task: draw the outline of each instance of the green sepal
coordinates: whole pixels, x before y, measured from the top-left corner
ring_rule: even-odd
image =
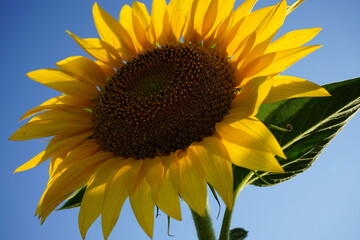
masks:
[[[82,199],[86,190],[86,186],[84,186],[69,199],[59,208],[57,210],[71,209],[72,208],[79,207],[81,204]]]

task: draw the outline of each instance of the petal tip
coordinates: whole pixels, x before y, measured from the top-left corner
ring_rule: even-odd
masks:
[[[283,151],[281,150],[282,151],[277,154],[280,154],[276,156],[278,156],[285,160],[287,159],[287,158]]]
[[[73,33],[68,30],[65,30],[66,33],[73,37],[75,35]]]
[[[331,97],[332,96],[325,88],[321,88],[319,91],[321,95],[321,97]]]
[[[286,172],[283,167],[282,167],[278,161],[277,160],[275,165],[274,163],[268,171],[269,172],[276,173],[281,173],[279,174],[284,173]]]
[[[23,171],[21,169],[21,167],[16,168],[13,172],[13,174]]]
[[[8,139],[10,141],[22,141],[17,138],[18,132],[17,134],[18,131],[14,132]]]
[[[276,171],[273,172],[278,173],[285,173],[286,172],[281,165]]]

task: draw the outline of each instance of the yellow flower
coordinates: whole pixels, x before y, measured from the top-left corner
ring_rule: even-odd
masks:
[[[69,57],[57,63],[57,69],[43,69],[27,73],[28,77],[62,93],[25,113],[22,119],[32,117],[29,122],[20,128],[11,136],[10,140],[25,140],[53,136],[46,149],[15,171],[25,171],[51,158],[48,184],[39,202],[36,213],[43,221],[58,205],[83,186],[87,186],[81,205],[79,216],[79,228],[83,238],[93,222],[100,216],[105,240],[109,236],[119,216],[123,203],[128,197],[137,220],[145,232],[151,237],[153,233],[154,211],[155,206],[174,219],[181,219],[179,196],[199,215],[205,215],[208,183],[217,191],[229,210],[234,206],[232,164],[254,170],[284,172],[274,156],[286,158],[278,142],[264,124],[255,117],[261,104],[295,97],[314,96],[328,96],[326,90],[301,78],[279,75],[284,69],[321,46],[302,46],[320,32],[319,28],[306,29],[290,32],[273,41],[274,36],[282,25],[286,17],[301,1],[289,7],[284,0],[274,6],[264,8],[251,12],[256,0],[247,0],[234,10],[234,0],[171,0],[168,5],[165,0],[153,0],[151,15],[143,3],[137,2],[122,7],[118,22],[95,3],[93,9],[94,21],[100,37],[83,39],[69,32],[70,36],[95,60],[80,56]]]

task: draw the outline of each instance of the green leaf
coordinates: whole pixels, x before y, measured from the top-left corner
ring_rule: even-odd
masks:
[[[86,189],[86,186],[84,186],[75,194],[68,200],[59,208],[57,210],[71,209],[72,208],[79,207],[81,204],[82,199]]]
[[[360,107],[360,78],[329,84],[324,86],[332,96],[328,97],[301,98],[285,100],[275,103],[267,104],[263,104],[257,117],[267,125],[275,136],[281,145],[287,158],[286,160],[278,158],[279,162],[283,167],[286,172],[282,174],[278,174],[266,172],[257,172],[250,181],[250,183],[259,186],[268,186],[283,182],[293,177],[309,168],[329,142],[338,134],[349,120],[353,117]]]
[[[248,231],[247,231],[242,228],[235,228],[231,230],[230,231],[230,240],[244,240],[247,236]]]

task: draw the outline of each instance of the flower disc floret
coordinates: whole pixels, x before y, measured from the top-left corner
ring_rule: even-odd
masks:
[[[163,156],[187,148],[192,142],[200,142],[204,137],[211,136],[214,132],[216,123],[222,120],[228,111],[235,94],[233,71],[227,60],[219,55],[213,50],[201,46],[188,44],[180,44],[173,46],[164,46],[141,54],[121,67],[118,71],[105,86],[96,102],[93,120],[95,125],[94,130],[94,136],[99,142],[102,149],[112,152],[115,156],[132,157],[139,159],[152,158],[156,156]]]

